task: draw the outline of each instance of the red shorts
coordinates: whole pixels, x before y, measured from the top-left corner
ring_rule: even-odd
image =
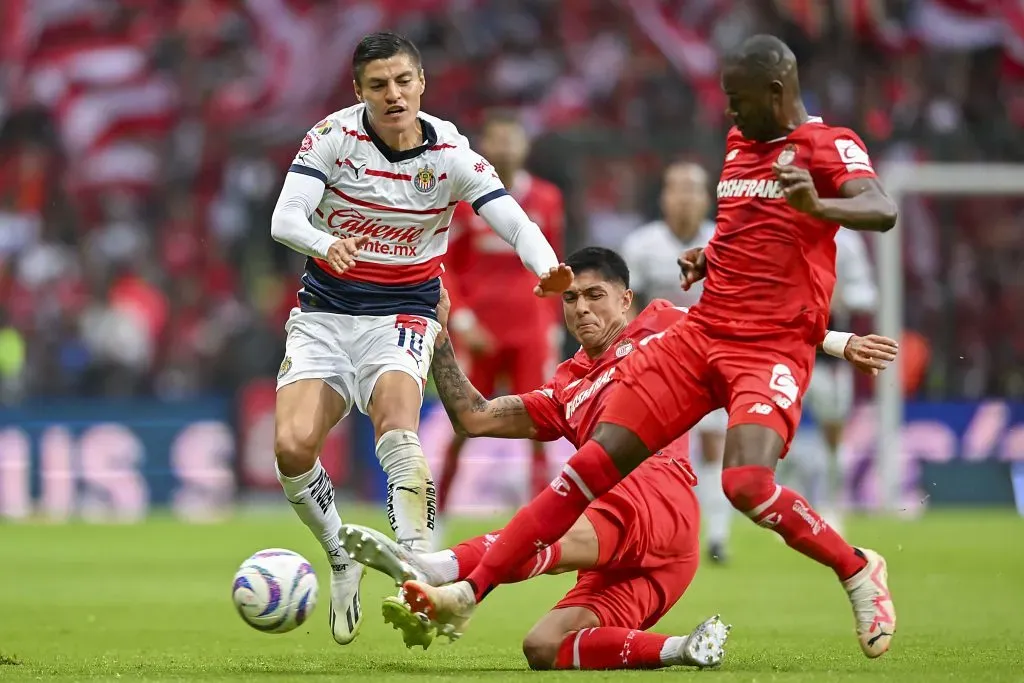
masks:
[[[637,434],[650,450],[657,451],[693,427],[708,413],[720,407],[728,408],[730,427],[750,423],[764,425],[777,432],[784,441],[783,456],[787,452],[800,420],[801,402],[812,372],[816,348],[798,337],[745,341],[712,338],[696,321],[686,319],[626,358],[619,366],[615,387],[602,414],[602,421],[620,425]]]
[[[666,456],[657,455],[649,459],[621,483],[590,505],[585,513],[598,535],[599,559],[595,568],[579,572],[577,583],[555,607],[562,608],[575,606],[587,608],[597,616],[601,625],[645,630],[655,625],[681,597],[695,576],[699,562],[700,509],[693,488],[694,480],[690,469]]]
[[[542,338],[528,343],[500,347],[488,354],[468,356],[468,379],[485,398],[494,396],[498,379],[504,377],[508,384],[507,393],[517,394],[530,392],[544,385],[554,370],[556,357],[552,345],[548,343],[546,336],[542,334]]]

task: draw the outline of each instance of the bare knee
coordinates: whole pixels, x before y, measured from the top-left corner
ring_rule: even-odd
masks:
[[[279,421],[276,426],[275,437],[275,454],[279,470],[286,476],[296,476],[310,470],[317,458],[320,445],[321,437],[312,421],[297,419],[292,419],[285,421]]]
[[[554,668],[560,646],[566,634],[555,633],[549,629],[535,627],[524,639],[522,647],[529,666],[533,670],[549,670]]]
[[[632,431],[619,425],[608,423],[599,423],[594,432],[592,439],[602,447],[612,460],[623,475],[629,473],[650,456],[651,452],[639,437]]]
[[[368,413],[378,439],[388,432],[396,430],[418,431],[419,417],[422,401],[421,387],[410,375],[399,371],[384,372],[375,384],[368,407]]]

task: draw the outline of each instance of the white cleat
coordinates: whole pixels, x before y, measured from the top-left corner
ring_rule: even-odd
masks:
[[[720,666],[725,655],[725,645],[732,627],[724,623],[718,614],[699,624],[688,637],[687,636],[678,649],[672,663],[677,665],[704,668]]]
[[[352,642],[357,635],[363,618],[360,602],[359,590],[364,573],[364,566],[350,561],[344,571],[331,571],[331,590],[330,623],[334,640],[341,645],[346,645]]]
[[[339,537],[342,546],[353,560],[386,574],[394,580],[397,587],[408,581],[418,581],[434,585],[443,583],[442,578],[421,561],[418,553],[398,543],[385,534],[369,527],[350,524],[342,525]]]
[[[867,564],[860,572],[843,582],[852,605],[856,622],[856,630],[862,651],[869,658],[879,657],[889,649],[896,626],[896,615],[891,595],[887,583],[887,566],[884,558],[872,550],[860,549],[867,560]]]
[[[405,599],[413,615],[423,615],[433,626],[439,635],[446,635],[451,642],[461,637],[477,605],[474,593],[469,583],[462,581],[439,587],[434,587],[418,581],[408,581],[403,584]]]

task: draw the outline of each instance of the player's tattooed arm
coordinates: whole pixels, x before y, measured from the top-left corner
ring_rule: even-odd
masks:
[[[534,438],[538,432],[520,396],[503,396],[489,401],[472,385],[458,364],[451,341],[447,336],[435,349],[431,371],[438,393],[453,426],[458,433],[472,437],[483,436],[506,438]]]

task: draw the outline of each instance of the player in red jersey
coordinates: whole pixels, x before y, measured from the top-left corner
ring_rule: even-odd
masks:
[[[817,343],[843,348],[848,336],[826,336],[825,328],[834,281],[835,234],[840,224],[856,230],[889,230],[895,223],[897,209],[878,182],[862,142],[851,130],[830,127],[808,116],[801,100],[795,55],[780,39],[762,34],[747,40],[725,63],[721,81],[736,128],[729,133],[721,181],[716,232],[706,249],[689,252],[682,260],[687,285],[706,276],[702,298],[686,319],[623,363],[594,436],[566,463],[560,485],[544,491],[511,520],[467,580],[437,589],[414,581],[405,583],[405,595],[413,607],[455,631],[462,629],[480,600],[532,554],[561,537],[595,498],[612,488],[643,461],[720,405],[730,412],[722,484],[729,501],[761,526],[775,530],[792,548],[835,570],[852,604],[860,647],[868,657],[878,657],[889,648],[896,621],[884,557],[868,549],[855,549],[825,523],[800,495],[775,483],[774,467],[786,452],[799,418],[801,397],[811,373]]]
[[[559,541],[533,554],[508,579],[519,581],[540,575],[580,570],[577,586],[530,630],[523,647],[532,668],[648,668],[670,664],[713,665],[720,660],[727,629],[716,616],[704,622],[686,639],[641,632],[658,621],[679,599],[692,580],[699,562],[699,508],[692,488],[696,481],[688,461],[688,436],[682,435],[607,493],[589,504],[584,514]],[[572,359],[560,364],[552,379],[533,392],[486,400],[464,375],[443,332],[431,367],[439,394],[456,428],[470,435],[553,440],[563,437],[578,445],[590,438],[611,395],[608,388],[621,362],[661,335],[685,316],[687,311],[657,298],[630,323],[627,316],[634,293],[628,289],[630,273],[621,257],[607,249],[592,247],[575,252],[566,261],[575,274],[575,283],[562,294],[565,325],[582,346]],[[412,578],[436,586],[469,576],[501,531],[480,536],[438,553],[416,554],[373,530],[353,525],[341,529],[342,544],[357,560],[391,575],[399,583]],[[896,342],[874,336],[853,339],[844,356],[863,371],[882,369],[892,357]],[[386,619],[403,631],[407,645],[429,645],[434,633],[398,598],[387,597],[383,609]],[[555,490],[568,489],[568,480],[555,480]],[[569,470],[563,476],[572,479],[577,475]]]
[[[444,281],[453,302],[449,325],[459,350],[465,352],[471,381],[485,396],[493,396],[499,379],[503,377],[512,393],[526,392],[542,384],[557,360],[554,339],[558,324],[556,306],[537,305],[516,253],[467,205],[459,204],[453,219]],[[561,254],[564,213],[562,194],[556,186],[525,171],[524,166],[529,150],[528,134],[514,113],[497,110],[487,114],[479,144],[482,155],[490,161],[505,187],[540,229],[557,254]],[[438,515],[445,513],[465,436],[457,434],[447,448],[438,487]],[[532,443],[531,478],[531,497],[546,487],[550,479],[543,443]],[[524,285],[525,297],[516,290]]]

